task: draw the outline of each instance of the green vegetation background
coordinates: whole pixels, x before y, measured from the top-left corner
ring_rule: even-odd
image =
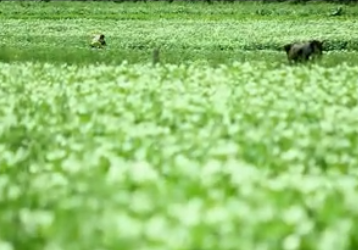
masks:
[[[19,2],[0,2],[0,18],[2,22],[2,38],[0,42],[0,60],[8,62],[30,60],[75,63],[86,63],[101,62],[118,64],[124,60],[131,62],[150,61],[153,48],[161,47],[161,57],[164,62],[177,63],[196,60],[204,60],[214,64],[265,59],[272,62],[284,62],[282,46],[286,43],[299,40],[320,39],[327,41],[324,48],[328,55],[327,65],[334,61],[346,61],[350,63],[357,61],[358,35],[353,31],[358,28],[355,20],[358,16],[358,7],[352,4],[342,6],[335,4],[316,2],[310,2],[306,4],[281,3],[241,2],[230,3],[218,2],[211,4],[203,2],[152,2],[140,3],[126,2],[122,3],[108,2],[69,2],[63,1],[41,2],[23,1]],[[103,32],[107,37],[108,49],[100,53],[88,50],[88,43],[92,32]],[[340,15],[333,15],[339,7],[343,7]],[[355,53],[335,53],[338,51],[352,51]]]
[[[358,250],[358,135],[357,76],[358,6],[342,5],[342,13],[336,15],[340,5],[318,2],[301,5],[286,3],[264,4],[260,2],[219,3],[159,2],[135,3],[93,2],[59,2],[1,1],[0,6],[0,184],[0,250],[108,250],[229,250]],[[289,67],[282,47],[285,43],[313,38],[326,40],[324,58],[318,63]],[[107,36],[108,48],[104,50],[91,50],[88,46],[92,32],[102,32]],[[154,66],[150,63],[153,49],[160,47],[162,63]]]

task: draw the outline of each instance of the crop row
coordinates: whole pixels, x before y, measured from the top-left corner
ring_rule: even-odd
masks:
[[[328,40],[324,50],[345,49],[358,49],[358,35],[349,31],[356,28],[358,24],[349,20],[334,21],[326,20],[306,22],[302,21],[259,20],[225,21],[201,21],[179,20],[144,21],[133,20],[119,21],[109,20],[105,21],[89,19],[64,20],[60,22],[52,20],[30,20],[24,21],[13,19],[9,19],[2,23],[3,38],[0,42],[1,45],[19,48],[32,47],[36,50],[54,47],[67,48],[82,48],[88,45],[88,40],[93,32],[101,32],[105,34],[110,48],[130,48],[142,49],[160,45],[169,49],[181,49],[192,48],[198,50],[220,49],[225,50],[258,50],[262,49],[281,50],[283,44],[297,40],[316,39],[323,39]]]
[[[2,64],[0,66],[0,132],[0,223],[5,230],[0,231],[0,246],[4,249],[116,249],[167,249],[262,249],[348,250],[357,248],[358,215],[355,202],[358,198],[357,187],[358,142],[357,137],[357,67],[342,65],[331,68],[324,68],[317,65],[269,69],[265,63],[238,63],[214,68],[200,64],[151,66],[146,64],[123,64],[116,67],[101,65],[86,67],[44,64]]]
[[[332,17],[331,14],[341,5],[318,2],[312,2],[302,5],[296,5],[285,3],[266,4],[259,1],[243,1],[229,4],[225,3],[216,3],[211,5],[204,2],[180,1],[169,4],[165,1],[142,3],[144,2],[130,3],[130,2],[118,4],[110,1],[88,2],[74,2],[54,1],[46,3],[42,2],[24,1],[2,1],[0,8],[0,18],[33,19],[33,18],[50,19],[76,18],[80,17],[100,19],[127,19],[158,20],[164,18],[175,19],[179,18],[186,19],[188,18],[197,20],[206,19],[220,20],[224,19],[263,18],[271,17],[282,19],[305,19],[330,18],[336,19],[337,16]],[[354,4],[344,6],[343,11],[338,18],[355,18],[358,14],[358,8]]]

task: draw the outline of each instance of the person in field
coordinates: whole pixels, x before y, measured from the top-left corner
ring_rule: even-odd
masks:
[[[309,60],[312,56],[322,56],[323,46],[323,42],[316,40],[311,40],[307,42],[297,43],[288,44],[283,47],[287,55],[289,62],[305,62]]]
[[[155,65],[159,63],[160,63],[160,50],[157,46],[157,48],[154,48],[152,55],[152,61],[153,65]]]
[[[93,48],[102,48],[106,46],[107,45],[105,39],[105,35],[101,34],[95,34],[93,37],[92,42],[91,40],[90,46]]]

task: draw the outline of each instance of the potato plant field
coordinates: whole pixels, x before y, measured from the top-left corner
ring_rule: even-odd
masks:
[[[246,2],[224,3],[184,2],[65,2],[1,1],[0,6],[1,36],[0,45],[0,250],[299,250],[358,250],[358,21],[358,6],[342,5],[316,2],[306,4]],[[321,59],[299,64],[289,64],[283,46],[288,43],[311,39],[324,40],[324,50]],[[89,45],[91,34],[97,32],[106,34],[107,47],[93,50]],[[153,63],[153,53],[157,48],[159,52],[157,64]],[[343,11],[338,15],[331,14],[341,7]]]

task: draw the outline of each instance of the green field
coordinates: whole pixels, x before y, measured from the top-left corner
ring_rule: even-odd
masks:
[[[339,5],[316,2],[303,5],[287,3],[264,4],[259,2],[206,4],[189,2],[91,3],[10,1],[0,3],[1,34],[0,39],[0,195],[0,250],[282,250],[358,250],[358,37],[358,6],[343,6],[342,16],[330,16]],[[322,60],[307,64],[290,66],[282,47],[285,43],[310,39],[326,39]],[[102,50],[91,50],[88,45],[92,32],[103,32],[107,37],[108,48]],[[160,47],[160,63],[152,66],[152,50]]]

